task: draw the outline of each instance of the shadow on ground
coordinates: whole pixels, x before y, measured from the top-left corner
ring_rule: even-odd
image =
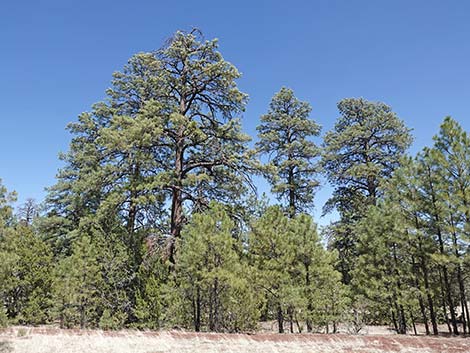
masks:
[[[13,348],[10,342],[6,341],[0,341],[0,353],[8,353],[13,352]]]

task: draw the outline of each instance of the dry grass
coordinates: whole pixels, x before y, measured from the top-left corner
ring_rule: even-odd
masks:
[[[16,327],[0,331],[0,353],[81,353],[86,352],[111,353],[208,352],[323,352],[360,352],[364,353],[405,352],[427,353],[448,352],[459,353],[470,352],[470,340],[466,338],[436,338],[420,336],[374,335],[355,336],[340,334],[333,335],[319,334],[257,334],[251,335],[219,334],[204,333],[198,334],[172,331],[162,332],[149,332],[127,331],[110,332],[78,330],[61,330],[50,328],[20,328]]]

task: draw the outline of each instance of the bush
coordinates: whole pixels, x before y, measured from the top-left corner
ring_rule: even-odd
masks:
[[[127,315],[125,313],[121,312],[111,313],[110,309],[105,309],[100,319],[99,324],[99,328],[103,329],[104,330],[117,330],[122,328],[127,319]]]
[[[0,306],[0,327],[4,327],[8,326],[8,317],[6,311],[6,309],[2,306]]]

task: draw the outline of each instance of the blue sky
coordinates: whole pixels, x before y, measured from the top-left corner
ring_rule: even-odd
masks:
[[[401,0],[387,1],[372,0],[238,1],[87,1],[17,1],[0,2],[0,176],[7,187],[18,192],[21,200],[31,197],[41,200],[44,195],[44,188],[53,184],[56,171],[61,165],[57,157],[59,151],[66,151],[70,137],[64,126],[103,97],[113,71],[119,70],[134,53],[156,49],[177,29],[201,28],[207,38],[219,38],[221,51],[226,59],[235,64],[243,74],[238,86],[250,95],[250,101],[243,119],[244,129],[252,135],[273,94],[283,86],[291,87],[301,99],[309,101],[313,107],[312,117],[322,125],[324,131],[330,129],[338,115],[336,105],[341,98],[358,97],[387,102],[414,131],[415,139],[412,153],[430,143],[444,116],[451,115],[470,131],[470,1]],[[326,186],[317,195],[317,209],[321,207],[331,191]]]

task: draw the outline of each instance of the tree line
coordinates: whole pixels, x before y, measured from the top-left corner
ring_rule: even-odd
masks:
[[[106,98],[67,127],[73,136],[68,152],[60,156],[64,165],[40,206],[31,199],[15,211],[16,194],[0,186],[0,324],[58,324],[62,327],[117,329],[125,327],[151,329],[180,327],[197,331],[242,332],[257,330],[260,322],[274,322],[279,332],[337,332],[341,325],[356,333],[366,324],[390,324],[398,333],[417,332],[416,325],[423,323],[427,334],[438,334],[441,323],[453,334],[470,332],[470,317],[467,303],[470,229],[470,138],[455,119],[446,117],[432,145],[412,157],[406,153],[413,140],[411,131],[387,104],[354,97],[338,102],[339,119],[318,145],[322,127],[310,117],[312,105],[297,98],[291,89],[281,88],[261,118],[255,143],[242,131],[241,118],[249,97],[238,89],[236,82],[241,74],[219,53],[217,40],[206,40],[198,30],[188,32],[178,32],[157,51],[135,54],[120,72],[115,72]],[[324,176],[334,190],[322,212],[337,211],[338,219],[319,231],[312,216],[315,194]],[[278,202],[270,206],[265,197],[257,194],[253,176],[264,176]]]

